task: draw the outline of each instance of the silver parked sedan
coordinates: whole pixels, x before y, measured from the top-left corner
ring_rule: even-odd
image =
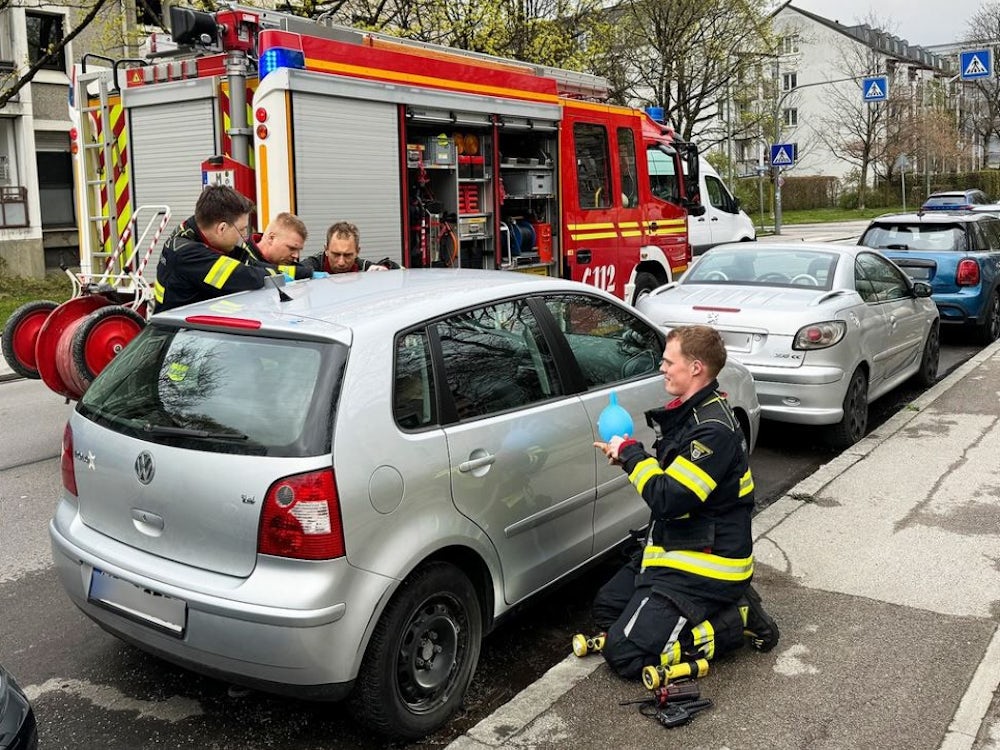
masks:
[[[621,543],[649,514],[625,476],[593,448],[597,419],[612,394],[633,415],[638,438],[653,443],[641,413],[667,400],[659,371],[665,336],[654,323],[605,293],[583,284],[519,273],[428,270],[347,274],[244,293],[159,314],[91,385],[66,426],[62,457],[63,493],[50,529],[56,567],[70,599],[104,629],[163,658],[236,683],[307,697],[353,698],[359,715],[384,734],[413,739],[437,728],[458,709],[476,666],[482,634],[514,606]],[[760,411],[748,371],[734,362],[720,377],[751,447],[756,439]]]
[[[684,324],[705,323],[720,329],[730,354],[745,364],[753,375],[764,418],[801,424],[826,426],[831,444],[843,448],[863,438],[867,428],[868,404],[911,377],[928,386],[936,380],[939,352],[939,320],[929,284],[912,280],[883,255],[864,247],[798,243],[757,245],[734,244],[717,247],[700,257],[679,281],[659,288],[638,303],[638,308],[666,328]]]

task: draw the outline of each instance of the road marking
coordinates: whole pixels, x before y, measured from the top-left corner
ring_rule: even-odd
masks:
[[[89,701],[99,708],[114,711],[133,711],[138,713],[138,718],[151,718],[172,723],[176,723],[193,717],[205,715],[198,701],[177,696],[173,696],[163,701],[140,700],[126,695],[112,687],[72,678],[52,678],[39,685],[29,685],[23,688],[30,701],[34,701],[44,694],[54,692],[63,692]]]

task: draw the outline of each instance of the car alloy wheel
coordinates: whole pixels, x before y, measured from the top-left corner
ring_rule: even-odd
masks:
[[[867,431],[868,407],[867,391],[868,387],[867,377],[863,369],[859,367],[852,376],[843,403],[843,416],[840,422],[832,426],[829,435],[832,446],[838,449],[845,449],[862,439]]]

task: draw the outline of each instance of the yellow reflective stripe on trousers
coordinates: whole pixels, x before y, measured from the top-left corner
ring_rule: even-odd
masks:
[[[715,640],[714,628],[710,621],[706,620],[692,629],[693,644],[696,649],[701,651],[706,659],[712,659],[714,656]]]
[[[664,474],[656,459],[651,457],[640,461],[629,475],[629,480],[641,496],[645,484],[654,476]]]
[[[740,581],[749,579],[753,572],[753,557],[741,558],[728,558],[712,554],[687,550],[677,550],[667,551],[658,546],[650,545],[643,550],[642,570],[651,567],[665,567],[679,570],[708,578],[730,581]]]
[[[703,502],[707,499],[708,495],[716,488],[717,484],[709,475],[689,460],[681,456],[677,456],[667,469],[665,473],[697,496]]]
[[[740,481],[739,497],[743,497],[754,490],[754,483],[750,469],[749,468]]]
[[[154,297],[155,301],[162,304],[164,296],[165,290],[161,283],[157,281],[154,284]]]
[[[204,278],[204,282],[220,290],[224,287],[232,273],[240,266],[239,262],[234,259],[223,256],[216,261]]]

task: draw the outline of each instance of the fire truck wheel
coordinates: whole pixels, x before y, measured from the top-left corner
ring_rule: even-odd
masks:
[[[4,358],[12,370],[23,377],[33,379],[40,379],[36,362],[35,345],[39,331],[51,312],[59,305],[56,301],[40,300],[27,303],[18,308],[9,316],[2,333],[2,351]]]
[[[107,365],[145,326],[145,319],[130,308],[119,306],[107,306],[92,312],[74,332],[71,344],[72,361],[78,378],[84,386],[88,387],[93,380]]]
[[[478,661],[483,626],[479,599],[469,579],[453,564],[434,561],[418,569],[405,580],[388,604],[373,633],[360,669],[351,704],[369,726],[387,736],[409,740],[421,738],[444,724],[460,707]]]
[[[635,304],[642,298],[661,285],[661,283],[656,276],[648,272],[639,272],[636,276],[633,298],[632,303]]]

